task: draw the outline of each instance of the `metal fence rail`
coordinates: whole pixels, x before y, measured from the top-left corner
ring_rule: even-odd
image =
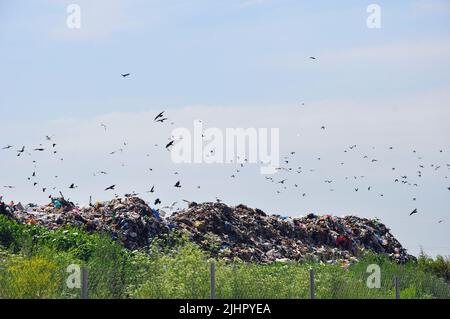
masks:
[[[181,296],[185,298],[208,298],[212,299],[233,298],[237,299],[246,298],[274,298],[273,291],[280,291],[276,298],[305,299],[367,299],[380,298],[384,299],[423,298],[450,298],[450,285],[439,278],[421,278],[409,272],[389,272],[381,276],[377,287],[369,287],[367,273],[361,271],[352,273],[337,269],[334,273],[322,267],[300,267],[295,272],[287,267],[280,267],[280,271],[275,277],[256,272],[244,265],[235,265],[231,267],[214,261],[207,263],[195,265],[195,273],[190,273],[187,269],[183,272],[168,264],[157,271],[150,266],[147,270],[151,279],[146,283],[151,291],[160,291],[162,294],[133,295],[123,287],[134,286],[125,280],[121,271],[114,273],[112,277],[101,269],[95,268],[80,267],[79,286],[69,287],[67,283],[68,274],[66,270],[56,268],[50,264],[41,263],[37,260],[18,268],[10,267],[0,264],[0,298],[134,298],[169,298]],[[35,268],[27,271],[26,266]],[[176,276],[168,276],[173,272]],[[143,283],[136,283],[136,287]]]

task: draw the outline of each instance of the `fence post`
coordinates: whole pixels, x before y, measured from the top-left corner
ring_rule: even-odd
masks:
[[[394,278],[395,295],[395,299],[400,299],[399,284],[399,278],[397,277]]]
[[[310,284],[310,299],[315,299],[315,286],[314,273],[314,269],[311,268],[309,272]]]
[[[82,277],[81,294],[81,299],[88,299],[88,272],[86,267],[82,267]]]
[[[215,264],[213,260],[210,264],[210,299],[214,299],[215,297]]]

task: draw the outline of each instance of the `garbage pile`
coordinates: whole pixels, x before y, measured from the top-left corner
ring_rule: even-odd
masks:
[[[341,218],[329,215],[319,216],[313,214],[300,218],[294,218],[269,215],[258,209],[252,209],[242,205],[232,207],[219,203],[207,203],[201,204],[191,203],[187,209],[180,211],[169,218],[176,228],[186,232],[192,240],[213,254],[228,259],[238,258],[244,261],[250,262],[271,263],[276,261],[297,260],[313,260],[328,263],[347,263],[356,262],[358,257],[368,250],[389,255],[395,262],[404,263],[412,258],[390,232],[386,226],[376,221],[352,216]]]
[[[247,262],[272,263],[278,261],[292,260],[296,261],[311,260],[332,264],[339,263],[348,264],[356,261],[366,250],[386,254],[393,260],[401,264],[413,258],[391,234],[387,227],[378,221],[351,216],[341,218],[329,215],[321,216],[310,214],[305,217],[297,218],[269,215],[258,209],[251,209],[244,205],[231,207],[221,203],[208,203],[198,204],[193,202],[185,209],[175,212],[169,217],[165,218],[162,212],[153,209],[142,199],[135,197],[117,198],[110,201],[79,207],[61,197],[54,199],[48,204],[43,206],[14,204],[1,204],[0,213],[21,223],[41,225],[50,229],[56,229],[66,225],[82,227],[87,230],[107,233],[130,249],[134,250],[146,247],[156,238],[170,229],[174,229],[187,234],[191,240],[213,256],[231,260],[237,258]]]
[[[52,199],[51,203],[43,206],[38,206],[30,204],[24,207],[20,204],[14,205],[8,205],[6,208],[6,215],[11,217],[20,223],[40,225],[52,230],[68,225],[78,227],[82,227],[91,232],[95,231],[110,234],[113,239],[121,241],[126,248],[133,250],[143,247],[149,244],[151,240],[163,232],[165,225],[162,219],[157,211],[150,208],[143,200],[136,197],[129,197],[127,198],[119,198],[109,201],[101,203],[98,202],[88,206],[78,207],[63,198]]]

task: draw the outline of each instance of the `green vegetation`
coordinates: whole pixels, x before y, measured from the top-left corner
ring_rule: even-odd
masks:
[[[89,269],[88,285],[90,298],[209,298],[209,257],[195,245],[175,234],[169,237],[159,239],[145,252],[127,250],[106,235],[87,233],[81,229],[68,228],[51,231],[38,226],[20,225],[0,215],[0,298],[79,298],[80,289],[69,289],[65,283],[69,274],[65,271],[70,264],[76,264]],[[396,275],[400,281],[400,294],[402,298],[450,298],[450,285],[445,281],[449,279],[450,260],[440,257],[433,259],[422,253],[417,262],[401,265],[390,262],[385,256],[368,254],[360,262],[345,269],[338,265],[328,265],[316,263],[278,263],[271,265],[247,264],[239,261],[227,262],[216,259],[216,298],[309,298],[309,269],[313,268],[315,272],[316,298],[394,298],[393,280]],[[366,271],[369,264],[378,264],[381,269],[381,289],[368,289],[366,282],[369,275]]]

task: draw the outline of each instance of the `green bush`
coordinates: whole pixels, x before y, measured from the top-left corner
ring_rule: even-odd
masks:
[[[129,251],[106,235],[88,233],[83,230],[69,227],[53,231],[38,226],[20,225],[0,215],[0,298],[80,298],[80,289],[68,289],[66,282],[68,265],[75,264],[87,268],[89,298],[208,298],[210,293],[209,265],[212,260],[209,255],[181,234],[171,233],[155,240],[146,251]],[[339,265],[329,265],[312,261],[279,263],[264,265],[239,261],[215,260],[216,270],[216,298],[309,298],[309,270],[313,268],[315,275],[315,298],[395,298],[394,277],[399,278],[401,298],[450,298],[450,287],[444,278],[448,278],[450,260],[440,257],[433,259],[423,254],[417,261],[402,265],[393,263],[383,254],[366,254],[356,263],[345,269]],[[366,282],[368,277],[367,266],[375,263],[381,267],[381,288],[369,289]]]
[[[48,260],[43,257],[37,256],[28,259],[16,258],[0,273],[1,295],[4,298],[24,298],[28,299],[33,298],[53,298],[57,296],[59,291],[60,283],[62,279],[59,275],[56,264],[50,260]]]

